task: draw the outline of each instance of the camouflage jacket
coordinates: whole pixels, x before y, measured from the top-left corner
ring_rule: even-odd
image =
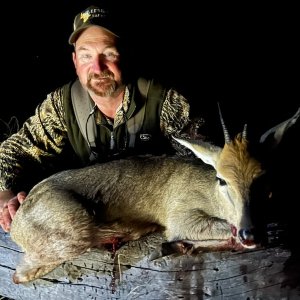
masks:
[[[47,95],[47,98],[35,109],[35,114],[26,120],[20,130],[9,137],[0,145],[0,190],[11,189],[17,192],[21,190],[27,191],[36,183],[42,179],[58,171],[70,168],[79,167],[79,160],[71,146],[68,136],[68,128],[66,122],[66,115],[63,98],[63,87],[61,87]],[[174,89],[168,89],[162,106],[162,110],[160,116],[160,127],[163,134],[168,138],[172,134],[179,134],[189,123],[190,106],[186,99]],[[124,121],[124,113],[128,108],[130,100],[130,90],[126,88],[122,106],[118,110],[112,126],[118,126],[116,125]],[[104,117],[99,111],[95,115],[96,121]]]

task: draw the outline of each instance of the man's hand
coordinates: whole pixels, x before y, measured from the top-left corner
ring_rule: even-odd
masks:
[[[0,191],[0,225],[3,229],[3,230],[7,232],[10,231],[10,227],[12,220],[16,213],[21,203],[25,200],[26,196],[26,192],[20,192],[16,195],[11,191],[10,190]]]

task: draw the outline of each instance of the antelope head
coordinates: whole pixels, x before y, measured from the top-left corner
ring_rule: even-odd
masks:
[[[252,183],[264,173],[260,162],[250,155],[248,150],[247,129],[246,125],[241,133],[237,134],[235,138],[231,139],[226,128],[220,112],[220,117],[224,135],[225,142],[223,148],[198,140],[186,140],[174,138],[180,143],[188,148],[199,158],[207,164],[211,165],[215,169],[216,175],[216,180],[211,201],[216,201],[218,209],[218,217],[227,221],[231,226],[232,235],[235,237],[236,241],[246,248],[252,248],[256,247],[256,238],[254,234],[254,227],[251,219],[250,204],[250,192]]]

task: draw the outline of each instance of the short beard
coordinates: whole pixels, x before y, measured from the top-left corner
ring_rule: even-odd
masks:
[[[114,74],[108,70],[106,70],[100,74],[96,74],[94,73],[89,75],[88,77],[87,84],[87,88],[91,91],[96,95],[102,97],[109,97],[113,95],[120,87],[121,85],[117,83],[114,79]],[[102,80],[100,79],[105,79],[105,82],[103,83],[99,81],[97,81],[93,84],[92,85],[92,80],[99,80],[97,79]]]

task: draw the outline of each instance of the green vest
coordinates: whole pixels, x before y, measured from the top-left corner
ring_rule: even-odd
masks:
[[[131,95],[129,108],[126,114],[126,121],[113,129],[103,117],[101,124],[96,124],[93,114],[95,110],[95,104],[88,94],[82,87],[78,80],[66,84],[63,88],[63,101],[65,109],[66,121],[69,140],[76,154],[80,158],[82,165],[86,165],[92,162],[100,162],[135,154],[145,154],[149,153],[157,155],[165,153],[172,153],[173,151],[170,143],[160,130],[160,117],[163,103],[166,96],[167,89],[157,82],[153,80],[147,80],[140,78],[136,83],[128,86]]]

